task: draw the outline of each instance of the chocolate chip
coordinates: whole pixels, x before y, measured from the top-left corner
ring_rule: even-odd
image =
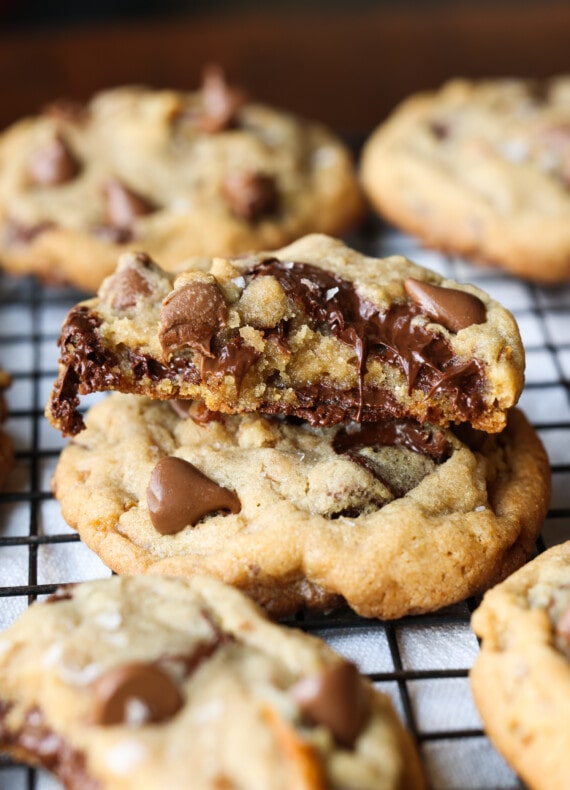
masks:
[[[140,703],[144,723],[157,723],[171,718],[182,707],[182,698],[178,689],[169,675],[158,667],[152,664],[134,662],[114,667],[103,674],[93,682],[92,689],[95,698],[94,702],[93,721],[97,724],[105,726],[125,723],[129,723],[129,707],[136,702]]]
[[[33,183],[40,186],[56,186],[72,180],[81,170],[79,162],[64,139],[59,134],[46,145],[34,153],[28,164],[28,174]]]
[[[228,511],[235,514],[241,510],[241,503],[234,493],[219,485],[204,474],[192,464],[180,458],[169,456],[161,459],[153,470],[147,490],[147,501],[152,522],[156,530],[164,535],[177,533],[189,525],[193,526],[205,515],[222,511]]]
[[[273,212],[277,207],[278,195],[274,177],[267,175],[245,171],[236,171],[227,176],[222,185],[222,193],[235,216],[248,222],[252,222],[269,213]]]
[[[203,131],[209,133],[217,133],[232,128],[236,122],[238,113],[246,99],[245,93],[240,89],[228,85],[223,71],[219,66],[210,65],[204,72],[202,88],[202,104],[201,111],[195,119],[195,125]]]
[[[469,293],[455,289],[436,286],[409,277],[403,284],[412,301],[433,319],[454,333],[471,325],[484,323],[486,319],[486,310],[482,301],[477,297]]]
[[[130,266],[121,269],[114,274],[101,296],[102,300],[106,301],[110,304],[112,308],[119,310],[126,310],[136,306],[139,297],[150,296],[153,291],[150,284],[136,268]]]
[[[162,305],[160,317],[159,340],[167,357],[184,347],[190,347],[209,357],[213,356],[210,350],[212,337],[227,323],[227,306],[223,295],[214,278],[202,279],[197,278],[175,289],[167,296]]]
[[[369,697],[355,665],[346,661],[339,661],[324,669],[320,674],[304,678],[295,685],[291,691],[303,714],[313,723],[323,725],[329,728],[338,742],[342,745],[352,748],[367,720],[369,713]]]
[[[107,220],[113,227],[130,230],[136,218],[153,212],[155,208],[151,202],[126,186],[120,181],[116,179],[109,179],[104,186],[104,193],[106,201]]]

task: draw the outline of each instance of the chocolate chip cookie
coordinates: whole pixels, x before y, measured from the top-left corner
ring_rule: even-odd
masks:
[[[387,790],[420,790],[425,787],[416,751],[387,698],[359,675],[356,666],[339,657],[317,638],[268,622],[249,599],[213,579],[176,580],[149,576],[107,579],[62,588],[44,603],[34,603],[0,639],[0,747],[16,758],[49,768],[69,788],[108,790],[150,790],[189,787],[204,790],[241,787],[250,790],[330,789]]]
[[[570,786],[570,766],[568,760],[570,745],[570,564],[570,542],[549,549],[485,595],[483,602],[473,615],[473,628],[482,641],[481,651],[471,673],[472,690],[487,732],[497,747],[532,790],[562,790]]]
[[[65,281],[93,293],[115,266],[119,252],[129,249],[146,250],[167,267],[189,256],[231,255],[285,244],[310,231],[342,234],[362,215],[363,203],[348,148],[324,126],[248,100],[243,92],[228,84],[218,68],[207,69],[201,90],[186,92],[125,86],[100,93],[84,106],[61,101],[46,108],[40,116],[23,120],[4,132],[0,140],[0,259],[7,270],[16,273],[34,273],[49,281]]]
[[[4,397],[5,390],[11,385],[11,376],[0,368],[0,486],[2,486],[6,478],[12,467],[14,458],[14,449],[12,441],[9,436],[1,427],[7,417],[8,409],[5,396]]]
[[[48,419],[65,434],[76,434],[84,425],[78,409],[80,394],[111,389],[165,399],[200,399],[213,411],[233,413],[258,412],[298,417],[323,427],[348,420],[365,421],[406,417],[443,426],[465,422],[490,433],[504,429],[507,410],[516,403],[523,385],[524,353],[513,315],[482,291],[441,277],[398,256],[380,260],[363,256],[328,236],[310,235],[281,250],[231,259],[217,258],[173,275],[139,252],[123,256],[115,273],[103,283],[98,296],[74,307],[64,323],[60,339],[60,373],[47,408]]]
[[[111,569],[121,574],[144,572],[187,577],[206,572],[245,591],[277,618],[302,608],[330,609],[346,601],[359,615],[388,619],[434,610],[482,591],[518,567],[531,555],[549,500],[549,467],[541,442],[520,411],[511,410],[506,430],[499,434],[484,434],[464,425],[452,430],[408,420],[342,424],[324,429],[295,418],[257,414],[229,415],[209,411],[200,403],[162,401],[115,393],[89,409],[86,429],[63,449],[52,481],[64,518]]]
[[[381,215],[431,246],[495,264],[527,279],[550,283],[570,280],[570,78],[561,77],[542,82],[510,79],[476,81],[454,80],[437,91],[411,96],[373,133],[364,148],[361,166],[362,183],[372,203]]]

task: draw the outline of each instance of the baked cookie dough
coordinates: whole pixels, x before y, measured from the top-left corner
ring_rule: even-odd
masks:
[[[510,411],[507,429],[500,434],[484,434],[462,425],[456,432],[403,420],[320,428],[296,419],[258,415],[225,415],[208,411],[200,404],[167,402],[114,393],[89,409],[86,429],[63,449],[53,479],[53,490],[65,519],[105,564],[119,574],[148,573],[188,577],[204,572],[242,589],[277,618],[302,608],[329,609],[346,602],[361,616],[388,619],[435,610],[488,588],[529,559],[546,512],[549,496],[549,466],[539,438],[520,411]]]
[[[358,674],[358,670],[315,637],[268,622],[247,597],[213,579],[179,580],[155,577],[113,578],[60,588],[50,600],[33,604],[9,630],[0,635],[0,747],[18,759],[48,767],[71,790],[150,790],[189,787],[198,790],[229,788],[248,790],[421,790],[425,785],[412,739],[399,721],[389,699]]]
[[[48,281],[65,281],[93,293],[115,266],[119,252],[129,249],[144,249],[168,267],[190,256],[231,255],[283,245],[306,233],[316,231],[340,235],[361,217],[364,203],[355,177],[352,158],[346,146],[324,126],[248,100],[242,92],[228,85],[219,69],[208,69],[201,91],[185,92],[126,86],[98,93],[86,106],[60,102],[50,106],[39,116],[16,123],[0,136],[0,258],[6,270],[18,274],[33,273]]]
[[[497,587],[487,593],[472,619],[473,628],[482,641],[481,651],[471,673],[472,690],[486,730],[495,745],[532,790],[566,790],[570,785],[570,767],[568,760],[570,739],[570,541],[552,548],[540,555]]]
[[[80,394],[111,389],[165,399],[201,399],[210,410],[235,413],[251,412],[278,413],[300,417],[318,425],[331,425],[350,419],[361,421],[408,417],[441,425],[464,422],[491,433],[504,429],[507,410],[517,402],[523,385],[524,353],[514,316],[481,290],[445,279],[397,255],[383,260],[363,256],[328,236],[312,234],[281,250],[231,259],[216,258],[199,268],[188,268],[177,276],[164,271],[142,252],[123,255],[115,273],[103,283],[98,296],[73,307],[62,328],[59,376],[46,411],[51,423],[65,434],[77,434],[84,425],[78,409]]]
[[[570,77],[562,76],[542,82],[510,79],[471,81],[457,78],[437,91],[415,95],[403,102],[366,142],[361,162],[361,180],[370,201],[383,217],[419,237],[428,245],[499,265],[523,278],[550,283],[570,280]]]
[[[2,429],[2,425],[6,419],[8,414],[8,409],[6,399],[4,393],[11,383],[11,376],[0,368],[0,488],[3,484],[13,465],[14,457],[14,449],[12,441],[8,434]]]

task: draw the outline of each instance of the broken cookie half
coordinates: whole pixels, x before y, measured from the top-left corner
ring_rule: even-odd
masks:
[[[350,420],[361,422],[408,418],[444,427],[465,422],[480,430],[497,433],[505,427],[507,410],[517,402],[523,386],[524,354],[516,322],[510,313],[478,288],[449,281],[399,256],[376,260],[358,253],[338,241],[322,235],[310,235],[281,250],[232,259],[202,261],[175,274],[164,271],[144,253],[128,253],[122,256],[115,273],[104,282],[97,297],[74,306],[64,323],[60,339],[60,370],[46,412],[51,423],[65,434],[74,435],[85,427],[79,409],[79,395],[108,390],[140,394],[157,399],[197,399],[213,412],[278,414],[301,418],[316,426],[329,426]]]

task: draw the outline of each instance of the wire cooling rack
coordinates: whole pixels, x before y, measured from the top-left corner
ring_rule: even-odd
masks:
[[[57,370],[56,340],[66,311],[83,296],[72,290],[43,287],[31,279],[20,280],[0,274],[0,364],[14,376],[8,396],[11,413],[6,426],[16,445],[16,465],[0,497],[0,630],[10,625],[33,600],[52,592],[58,584],[107,576],[111,573],[64,522],[50,490],[50,479],[64,440],[49,425],[42,414]],[[512,790],[523,787],[485,736],[469,691],[468,672],[478,652],[478,644],[469,627],[470,614],[478,601],[471,600],[431,615],[410,618],[385,624],[362,619],[345,609],[328,615],[299,615],[294,624],[323,637],[333,648],[350,658],[390,697],[417,740],[432,790]],[[570,538],[570,287],[548,289],[518,281],[494,269],[474,268],[459,259],[421,249],[412,239],[372,220],[348,242],[361,252],[381,256],[400,253],[451,278],[476,283],[511,310],[517,318],[527,353],[527,384],[520,403],[543,440],[552,462],[553,494],[538,550]],[[0,760],[0,787],[4,790],[54,790],[61,786],[47,774]]]

